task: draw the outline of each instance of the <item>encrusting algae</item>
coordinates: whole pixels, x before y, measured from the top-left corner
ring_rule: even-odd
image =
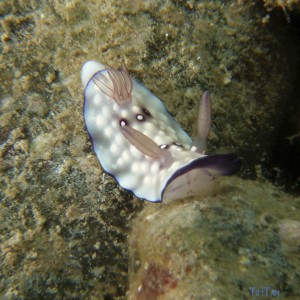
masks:
[[[299,293],[297,276],[299,269],[299,262],[295,261],[299,247],[299,216],[297,210],[300,203],[300,199],[287,196],[270,184],[264,183],[258,185],[253,181],[246,181],[235,178],[224,180],[220,186],[218,195],[198,201],[179,201],[170,205],[163,205],[158,207],[153,204],[145,207],[133,224],[130,239],[130,288],[128,294],[128,299],[158,299],[162,300],[179,299],[247,299],[251,297],[251,287],[258,289],[266,287],[275,290],[279,290],[280,296],[290,300]],[[291,206],[286,208],[286,201]]]

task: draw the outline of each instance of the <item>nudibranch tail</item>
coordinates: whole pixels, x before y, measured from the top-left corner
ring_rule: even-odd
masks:
[[[120,70],[108,68],[94,61],[89,61],[83,66],[81,78],[85,88],[84,93],[84,117],[86,126],[92,141],[93,147],[99,161],[105,171],[114,177],[122,187],[132,192],[138,197],[153,202],[184,198],[201,196],[212,189],[215,176],[220,175],[231,175],[240,169],[241,161],[233,154],[225,154],[209,156],[204,155],[206,140],[209,132],[211,115],[211,103],[208,92],[204,93],[200,101],[197,136],[194,142],[176,122],[159,99],[139,83],[132,79],[124,66]]]
[[[197,148],[197,152],[200,153],[204,153],[206,148],[206,141],[210,130],[211,122],[211,100],[208,92],[206,91],[205,91],[202,96],[199,102],[198,116],[197,125],[197,135],[195,139],[194,140],[194,144]]]
[[[99,72],[95,74],[92,78],[93,81],[104,94],[113,99],[120,105],[127,103],[131,100],[131,95],[133,87],[132,80],[124,64],[121,69],[106,69],[106,72]]]
[[[193,161],[176,172],[170,177],[163,194],[164,201],[167,202],[191,196],[201,195],[204,196],[211,193],[214,187],[214,183],[215,176],[228,176],[234,174],[240,169],[241,161],[235,154],[230,153],[228,154],[222,154],[202,157]]]
[[[216,176],[229,176],[234,174],[240,169],[241,165],[241,159],[236,156],[236,154],[232,153],[229,153],[225,154],[219,154],[206,156],[202,158],[192,162],[190,166],[188,167],[206,169],[211,175]]]

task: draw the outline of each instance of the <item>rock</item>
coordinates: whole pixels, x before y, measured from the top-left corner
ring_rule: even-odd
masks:
[[[179,201],[170,205],[147,205],[134,222],[132,232],[130,236],[130,288],[128,294],[128,299],[161,299],[246,299],[251,298],[252,294],[259,293],[268,287],[268,293],[279,291],[280,296],[286,299],[295,299],[300,292],[299,277],[300,268],[299,257],[299,210],[300,198],[289,197],[269,184],[252,181],[245,181],[236,178],[226,180],[222,183],[219,191],[216,196],[199,200],[191,200]]]

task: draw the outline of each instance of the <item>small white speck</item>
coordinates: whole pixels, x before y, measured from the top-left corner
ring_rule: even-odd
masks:
[[[110,127],[108,127],[104,129],[104,133],[107,137],[111,137],[113,133],[112,128]]]
[[[123,135],[124,134],[122,134],[119,132],[115,135],[114,139],[114,143],[119,147],[123,149],[124,147],[124,139],[125,139]]]
[[[121,117],[124,118],[128,118],[128,110],[123,109],[121,112]]]
[[[142,121],[144,120],[144,116],[140,114],[139,114],[136,116],[137,120]]]
[[[105,121],[103,117],[103,116],[100,115],[96,117],[96,125],[99,127],[103,127],[104,123],[105,125]]]
[[[140,169],[140,163],[138,162],[134,162],[131,167],[131,171],[134,173],[139,173]]]
[[[101,102],[101,98],[100,95],[96,94],[93,99],[94,105],[98,106],[98,104],[99,106]]]
[[[145,185],[150,185],[152,180],[151,181],[151,177],[149,176],[145,176],[143,181]]]
[[[111,144],[110,150],[112,154],[117,154],[118,152],[118,148],[114,143],[112,146]]]
[[[116,103],[114,103],[112,107],[113,109],[113,111],[118,112],[119,110],[119,105]]]
[[[145,128],[146,132],[144,132],[144,134],[150,137],[154,136],[156,133],[157,129],[154,125],[153,122],[151,123],[146,122],[144,125],[144,130]]]
[[[123,158],[118,158],[116,164],[116,165],[120,167],[121,166],[125,163],[124,162]]]
[[[151,172],[152,174],[156,174],[159,170],[159,162],[158,161],[154,161],[151,165]]]
[[[118,122],[115,120],[114,119],[111,123],[111,127],[114,128],[118,127]]]
[[[126,149],[122,151],[122,158],[124,161],[124,162],[128,163],[131,159],[131,153]]]
[[[132,107],[132,111],[133,113],[137,113],[141,111],[141,108],[139,106],[135,105],[133,106]]]

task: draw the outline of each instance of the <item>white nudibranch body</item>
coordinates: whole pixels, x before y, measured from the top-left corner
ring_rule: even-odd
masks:
[[[124,66],[119,70],[107,68],[98,62],[89,61],[84,64],[82,71],[82,81],[85,88],[84,93],[84,117],[87,129],[91,138],[94,150],[104,170],[115,178],[122,187],[133,192],[138,197],[152,202],[167,201],[201,195],[211,188],[215,175],[230,175],[234,173],[240,168],[241,162],[234,154],[225,154],[208,156],[204,154],[205,146],[210,124],[210,100],[208,92],[204,93],[200,101],[200,109],[198,121],[198,134],[194,142],[181,128],[169,113],[161,101],[141,84],[132,79]]]

